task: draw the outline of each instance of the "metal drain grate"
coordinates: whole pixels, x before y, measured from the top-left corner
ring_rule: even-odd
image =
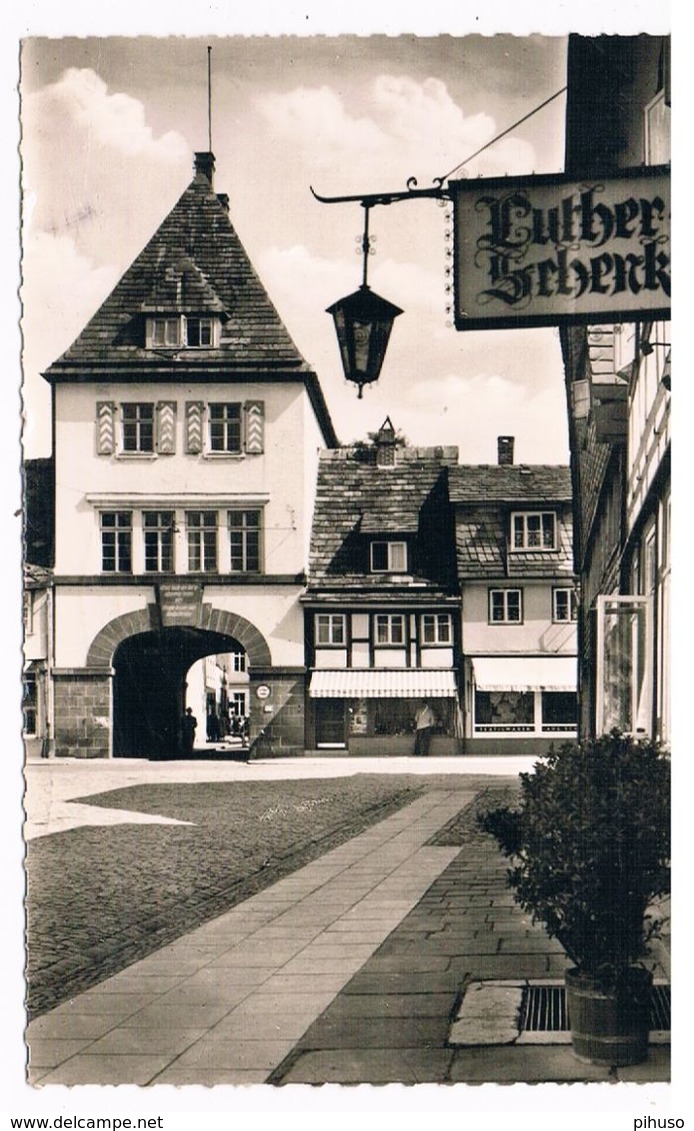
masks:
[[[524,986],[521,1004],[519,1028],[521,1032],[563,1032],[570,1029],[565,989],[564,985],[549,985],[535,984]],[[670,986],[659,984],[652,987],[651,1010],[651,1030],[669,1031],[671,1026],[671,1001]]]

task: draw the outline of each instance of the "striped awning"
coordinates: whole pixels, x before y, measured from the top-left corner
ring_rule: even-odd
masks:
[[[472,660],[476,689],[483,691],[577,691],[577,661],[575,657],[555,656],[543,656],[541,657],[479,657]]]
[[[379,669],[343,669],[339,670],[317,670],[312,673],[309,691],[311,698],[451,698],[457,695],[454,672],[450,670],[408,669],[389,670]]]

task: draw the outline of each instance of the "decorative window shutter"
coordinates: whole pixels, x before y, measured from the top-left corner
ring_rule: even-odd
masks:
[[[175,446],[176,401],[159,401],[156,406],[157,425],[156,429],[157,445],[157,453],[162,454],[175,454]]]
[[[116,407],[113,402],[97,402],[96,408],[97,444],[97,454],[102,455],[113,455],[115,448],[115,413]]]
[[[189,454],[200,454],[203,449],[203,411],[204,407],[203,402],[195,401],[197,402],[186,402],[186,452]]]
[[[262,454],[264,450],[264,401],[247,401],[244,406],[245,418],[245,451],[249,454]]]

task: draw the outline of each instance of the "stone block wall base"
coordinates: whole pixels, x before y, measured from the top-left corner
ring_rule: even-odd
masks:
[[[90,758],[108,758],[110,754],[111,707],[111,690],[112,674],[110,670],[103,671],[72,669],[68,671],[54,671],[54,721],[55,757]]]

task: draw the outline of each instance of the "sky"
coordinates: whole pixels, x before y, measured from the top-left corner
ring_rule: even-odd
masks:
[[[297,346],[319,377],[339,438],[348,443],[378,428],[387,414],[413,445],[458,444],[461,462],[496,462],[496,436],[515,435],[518,462],[568,463],[566,408],[557,330],[455,331],[449,310],[448,210],[430,199],[372,209],[375,254],[369,257],[369,284],[400,308],[379,383],[365,389],[362,401],[343,377],[329,306],[361,283],[360,237],[364,213],[358,204],[320,204],[310,194],[337,195],[404,189],[410,176],[426,188],[565,85],[566,36],[376,34],[368,36],[186,36],[26,37],[21,54],[25,455],[50,454],[50,392],[40,373],[71,343],[191,181],[194,151],[208,149],[207,47],[211,45],[212,149],[216,157],[215,190],[229,194],[232,222]],[[561,96],[464,167],[469,177],[562,170],[565,99]]]

